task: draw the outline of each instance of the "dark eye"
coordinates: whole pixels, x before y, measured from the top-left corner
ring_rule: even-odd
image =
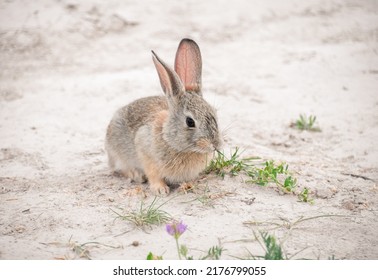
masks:
[[[187,117],[186,119],[186,123],[188,127],[193,128],[195,127],[195,122],[191,117]]]

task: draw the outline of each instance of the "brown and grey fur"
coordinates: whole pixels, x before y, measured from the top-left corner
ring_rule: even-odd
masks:
[[[194,180],[205,167],[213,152],[220,147],[221,141],[215,110],[202,98],[201,87],[201,75],[202,63],[200,51],[197,44],[189,39],[182,39],[176,54],[175,72],[153,53],[153,60],[158,73],[165,96],[157,96],[141,98],[118,110],[108,126],[105,144],[109,160],[109,164],[112,169],[120,169],[124,175],[137,182],[142,182],[148,179],[152,191],[156,193],[169,193],[168,184],[175,184]],[[188,127],[185,120],[188,116],[195,121],[195,128]]]

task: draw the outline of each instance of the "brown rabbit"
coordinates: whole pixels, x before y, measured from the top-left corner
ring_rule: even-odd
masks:
[[[193,40],[183,39],[180,43],[176,54],[174,71],[166,64],[152,51],[153,59],[165,96],[153,96],[139,99],[123,107],[116,112],[107,129],[105,146],[108,154],[109,164],[112,169],[120,169],[124,175],[137,182],[144,182],[147,178],[152,191],[157,194],[170,193],[167,184],[176,184],[194,180],[205,167],[215,150],[219,149],[221,141],[215,110],[203,99],[201,91],[201,81],[202,63],[201,54],[198,46]]]

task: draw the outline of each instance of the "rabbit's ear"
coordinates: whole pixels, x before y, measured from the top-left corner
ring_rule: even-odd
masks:
[[[197,44],[193,40],[189,39],[183,39],[180,43],[176,54],[174,68],[175,66],[175,71],[178,75],[183,83],[186,91],[195,92],[201,95],[201,86],[202,62],[200,50]]]
[[[161,85],[164,92],[168,97],[177,97],[182,94],[185,90],[183,85],[180,79],[176,73],[168,66],[152,51],[153,62],[154,62],[156,69],[158,73]]]

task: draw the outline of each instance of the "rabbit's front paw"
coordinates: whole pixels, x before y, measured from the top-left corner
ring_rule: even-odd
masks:
[[[160,183],[155,183],[150,185],[151,191],[156,195],[165,195],[169,194],[170,189],[169,188],[165,183],[161,182],[162,183],[158,182]]]

